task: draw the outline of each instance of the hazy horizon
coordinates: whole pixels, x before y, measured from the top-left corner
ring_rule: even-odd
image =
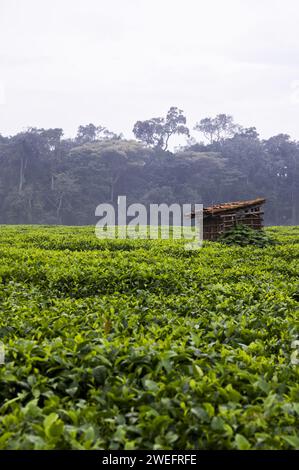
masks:
[[[266,138],[279,133],[286,133],[299,140],[296,122],[299,116],[299,38],[297,32],[299,10],[295,1],[245,1],[229,0],[225,2],[214,0],[208,2],[189,0],[184,3],[174,0],[131,0],[125,3],[119,0],[105,1],[87,0],[83,3],[74,1],[0,0],[0,61],[1,65],[0,84],[0,134],[10,135],[29,127],[62,127],[66,137],[74,136],[79,125],[91,122],[102,125],[129,138],[133,138],[132,129],[136,120],[165,115],[171,105],[183,109],[190,129],[202,118],[220,113],[232,114],[236,122],[247,127],[256,126],[261,136]],[[193,135],[199,139],[200,135],[192,130]]]

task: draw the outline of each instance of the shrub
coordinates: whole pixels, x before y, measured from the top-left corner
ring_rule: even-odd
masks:
[[[262,229],[257,230],[245,225],[239,224],[232,229],[222,234],[218,241],[224,244],[229,245],[237,245],[241,246],[254,245],[261,248],[267,246],[275,244],[275,241]]]

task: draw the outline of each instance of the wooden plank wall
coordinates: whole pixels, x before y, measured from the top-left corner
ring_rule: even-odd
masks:
[[[263,225],[263,212],[260,206],[252,206],[254,207],[237,210],[227,211],[225,213],[212,215],[206,218],[203,223],[204,229],[204,234],[203,238],[207,240],[215,240],[223,233],[233,228],[237,224],[242,224],[247,225],[254,229],[261,229]]]

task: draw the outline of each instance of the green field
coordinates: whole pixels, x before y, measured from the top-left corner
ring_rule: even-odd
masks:
[[[219,243],[205,243],[201,250],[186,251],[180,241],[140,240],[97,240],[92,228],[58,227],[0,226],[0,338],[5,348],[5,362],[0,368],[0,449],[298,449],[299,382],[298,378],[299,350],[298,322],[299,300],[299,226],[266,229],[279,243],[265,248],[224,246]]]

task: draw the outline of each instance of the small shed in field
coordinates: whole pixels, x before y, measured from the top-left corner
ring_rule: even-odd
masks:
[[[265,198],[257,198],[252,200],[240,201],[217,204],[203,209],[203,240],[215,240],[225,232],[231,229],[237,224],[241,224],[249,226],[254,229],[261,229],[263,226],[263,213],[262,206],[266,200]],[[191,212],[191,218],[194,218],[196,214]]]

